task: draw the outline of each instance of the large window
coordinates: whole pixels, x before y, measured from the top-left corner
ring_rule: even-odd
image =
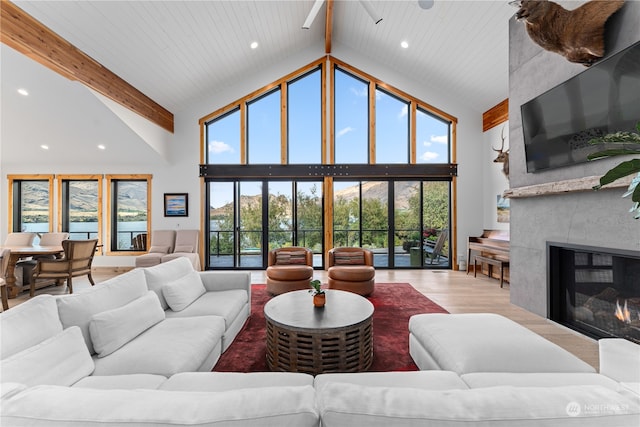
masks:
[[[134,240],[137,235],[150,233],[151,175],[108,175],[107,180],[109,212],[110,252],[135,252],[134,245]]]
[[[287,120],[288,128],[288,164],[317,164],[322,163],[322,118],[321,109],[322,105],[321,68],[290,82],[287,89],[288,99],[287,106],[288,116]]]
[[[98,239],[101,244],[102,216],[102,175],[57,175],[59,200],[58,205],[59,231],[68,232],[71,239]]]
[[[375,266],[385,268],[450,268],[455,262],[448,238],[455,242],[455,229],[451,223],[456,174],[455,153],[456,118],[335,58],[322,58],[200,119],[205,147],[200,174],[206,184],[209,261],[210,268],[265,268],[268,249],[290,245],[310,247],[314,252],[314,266],[318,267],[327,249],[337,246],[362,246],[374,250]],[[427,258],[440,236],[445,240],[440,256]]]
[[[10,224],[12,232],[29,232],[44,233],[53,231],[53,201],[52,197],[53,189],[53,175],[8,175],[11,206],[11,219]]]
[[[394,96],[383,90],[376,89],[376,118],[375,123],[376,127],[375,138],[375,163],[392,163],[405,164],[409,163],[409,149],[410,145],[409,134],[409,103]]]
[[[247,129],[248,141],[248,164],[277,164],[281,163],[281,94],[279,89],[278,89],[264,95],[257,99],[248,103],[247,111],[248,131]]]
[[[369,163],[369,83],[362,80],[336,67],[334,76],[335,83],[334,96],[335,102],[334,125],[335,143],[335,164],[360,163]]]
[[[230,112],[215,119],[207,126],[207,163],[212,164],[238,164],[242,163],[241,152],[240,117],[240,108],[236,108]]]
[[[416,117],[416,163],[450,163],[450,149],[451,145],[450,136],[450,122],[444,120],[428,112],[421,108],[417,108]]]

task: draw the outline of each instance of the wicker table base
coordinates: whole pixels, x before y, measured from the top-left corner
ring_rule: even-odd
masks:
[[[371,365],[373,357],[373,337],[372,324],[373,306],[367,299],[352,293],[330,289],[327,293],[327,302],[325,308],[314,308],[311,297],[307,291],[288,292],[273,299],[265,305],[267,360],[268,367],[273,371],[302,372],[312,374],[335,372],[357,372],[367,370]]]

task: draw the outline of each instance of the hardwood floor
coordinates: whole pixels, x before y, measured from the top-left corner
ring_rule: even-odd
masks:
[[[509,303],[509,285],[507,284],[501,289],[498,281],[479,274],[477,278],[459,271],[439,270],[376,270],[376,281],[380,283],[389,282],[403,282],[412,284],[417,290],[452,313],[490,312],[500,314],[515,321],[564,348],[597,369],[599,365],[598,345],[596,341]],[[122,271],[100,268],[93,275],[96,284],[121,273]],[[39,289],[36,293],[66,294],[66,286]],[[252,283],[265,283],[266,279],[264,271],[251,271]],[[74,290],[79,290],[91,286],[86,278],[79,278],[74,281]],[[27,300],[29,297],[27,292],[9,300],[10,307]],[[314,276],[326,283],[326,271],[316,271]]]

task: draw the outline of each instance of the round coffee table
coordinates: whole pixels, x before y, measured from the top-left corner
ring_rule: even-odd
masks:
[[[311,294],[305,290],[288,292],[275,297],[265,304],[264,311],[266,322],[266,354],[268,368],[274,371],[300,372],[314,374],[333,372],[357,372],[367,370],[371,365],[373,357],[373,342],[372,319],[374,308],[370,301],[363,297],[354,293],[337,290],[326,290],[326,305],[322,308],[314,307]]]

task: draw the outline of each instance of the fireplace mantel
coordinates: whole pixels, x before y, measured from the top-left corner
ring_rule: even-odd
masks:
[[[582,178],[546,183],[507,189],[502,195],[506,198],[524,198],[535,197],[566,193],[577,192],[593,191],[593,186],[599,184],[600,176],[592,176]],[[635,175],[630,175],[605,186],[601,189],[627,188]]]

